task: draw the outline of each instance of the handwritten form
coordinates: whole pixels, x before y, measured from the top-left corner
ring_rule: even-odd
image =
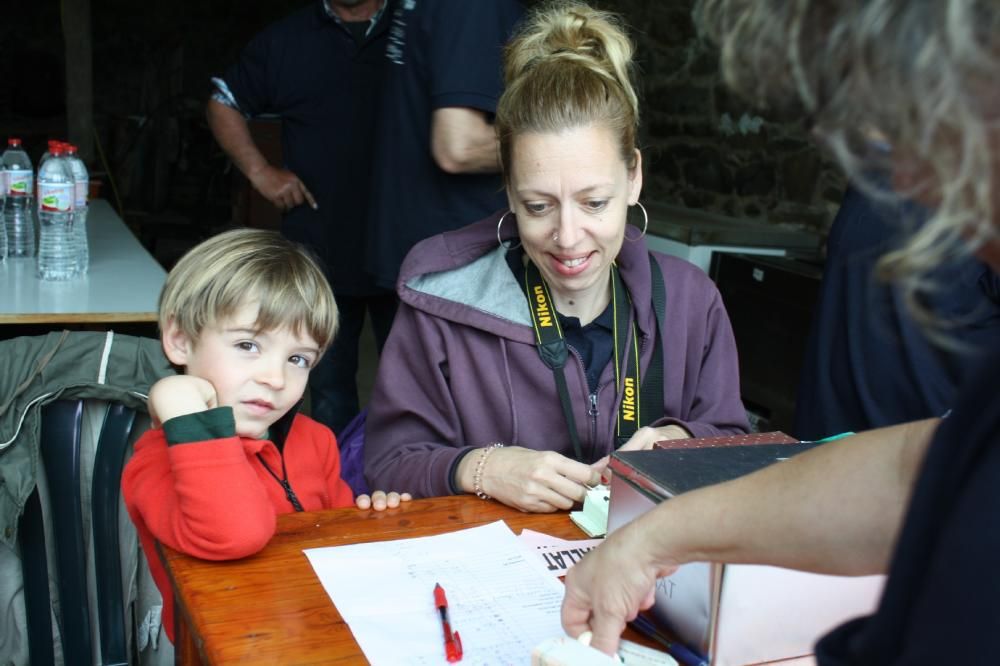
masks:
[[[446,664],[441,621],[434,606],[433,589],[436,582],[446,589],[452,628],[460,633],[464,651],[463,666],[530,663],[531,650],[542,641],[564,634],[560,621],[560,609],[564,591],[563,585],[549,572],[538,557],[525,548],[506,524],[501,522],[435,536],[313,549],[304,551],[318,577],[371,664]]]

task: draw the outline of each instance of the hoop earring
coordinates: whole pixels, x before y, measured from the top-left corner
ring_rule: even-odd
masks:
[[[518,248],[522,245],[519,239],[517,245],[513,245],[505,244],[501,237],[501,229],[503,222],[508,215],[512,214],[513,211],[509,210],[503,214],[499,220],[497,226],[497,239],[499,245],[509,251]]]
[[[644,220],[644,224],[641,233],[637,236],[633,238],[628,237],[627,232],[625,235],[625,239],[631,242],[637,241],[647,234],[649,220],[647,211],[641,203],[637,201],[635,205],[639,207],[643,215]]]

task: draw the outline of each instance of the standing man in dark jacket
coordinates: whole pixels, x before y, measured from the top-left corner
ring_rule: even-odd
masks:
[[[237,62],[220,78],[213,80],[216,90],[208,104],[208,123],[221,146],[258,192],[284,212],[282,234],[311,248],[320,261],[333,288],[340,313],[340,329],[333,346],[310,375],[311,415],[338,433],[358,411],[357,374],[358,343],[366,311],[370,314],[379,350],[388,332],[395,309],[395,295],[378,289],[362,265],[378,100],[394,0],[319,0],[263,30],[248,45]],[[283,165],[269,164],[250,136],[246,119],[263,114],[277,114],[282,120]]]
[[[405,255],[416,242],[444,231],[457,229],[506,207],[500,176],[493,117],[502,88],[501,52],[524,8],[514,0],[400,0],[392,17],[387,54],[387,71],[380,111],[371,202],[366,265],[380,287],[392,292]]]

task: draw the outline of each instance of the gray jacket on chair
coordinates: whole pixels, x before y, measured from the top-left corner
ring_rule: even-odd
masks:
[[[0,662],[27,663],[26,648],[23,635],[24,619],[19,610],[24,607],[14,599],[21,594],[21,575],[17,535],[18,523],[26,501],[37,485],[40,466],[39,442],[42,406],[57,399],[85,399],[89,401],[119,402],[142,413],[146,413],[146,400],[151,384],[175,372],[163,354],[158,340],[103,332],[78,332],[60,331],[41,336],[23,337],[0,341]],[[122,564],[129,582],[126,587],[130,603],[137,596],[136,581],[140,576],[137,556]],[[86,466],[85,487],[89,487],[90,466]],[[145,609],[138,620],[144,621]]]
[[[174,372],[163,354],[158,340],[100,332],[77,332],[61,331],[42,336],[16,338],[0,342],[0,540],[11,548],[16,543],[17,523],[26,499],[34,488],[37,470],[40,415],[42,405],[60,398],[87,398],[116,401],[145,412],[148,390],[155,381]]]

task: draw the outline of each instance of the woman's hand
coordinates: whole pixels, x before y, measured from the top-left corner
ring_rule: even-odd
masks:
[[[365,494],[359,495],[355,500],[357,508],[365,510],[370,509],[377,511],[382,511],[388,508],[397,508],[401,502],[409,502],[412,498],[410,493],[399,493],[394,491],[387,493],[380,490],[375,490],[371,495]]]
[[[497,448],[490,453],[482,470],[481,490],[498,501],[526,512],[549,512],[571,509],[575,503],[582,502],[588,488],[600,483],[600,474],[589,466],[551,451],[537,451],[515,446]],[[474,474],[483,453],[474,452],[463,458],[458,471],[461,487],[468,492],[474,492]]]
[[[638,429],[634,435],[618,450],[625,451],[645,450],[652,449],[655,442],[666,440],[683,439],[691,438],[692,436],[687,430],[680,426],[672,424],[667,426],[655,427],[645,426]]]
[[[213,385],[205,379],[190,375],[173,375],[159,380],[149,389],[148,408],[153,426],[157,428],[164,422],[174,417],[201,412],[218,406],[217,394]]]
[[[671,425],[656,427],[645,426],[641,428],[622,446],[617,450],[622,451],[651,450],[655,442],[667,440],[692,438],[691,434],[681,426]],[[603,483],[609,483],[609,477],[610,473],[607,468],[611,456],[606,456],[590,465],[600,474]]]

